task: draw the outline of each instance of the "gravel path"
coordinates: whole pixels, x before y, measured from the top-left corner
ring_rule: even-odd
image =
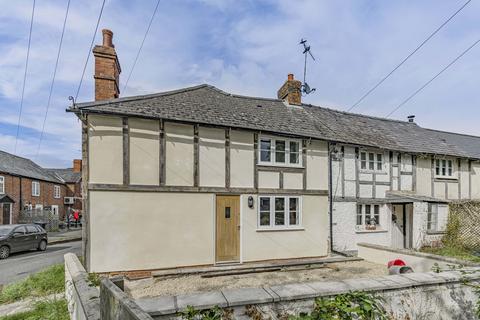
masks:
[[[348,262],[328,264],[327,267],[298,270],[298,268],[290,268],[281,271],[236,275],[222,276],[210,278],[203,278],[199,275],[192,275],[169,278],[146,279],[133,281],[126,281],[125,286],[126,291],[134,298],[148,297],[168,295],[174,295],[204,291],[208,291],[232,288],[255,287],[266,285],[272,285],[303,282],[314,281],[322,281],[341,280],[351,278],[369,278],[375,276],[387,275],[387,271],[385,266],[363,261]]]

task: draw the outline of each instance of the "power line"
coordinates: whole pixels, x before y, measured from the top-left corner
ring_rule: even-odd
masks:
[[[49,109],[52,95],[56,76],[57,69],[63,41],[65,30],[68,15],[69,11],[70,3],[71,0],[68,0],[65,16],[62,29],[57,55],[54,69],[53,76],[51,84],[47,103],[46,110],[43,122],[42,129],[40,136],[39,143],[37,149],[36,154],[34,158],[36,160],[37,157],[43,140],[43,136],[45,128],[46,121],[48,114]]]
[[[423,85],[407,98],[396,107],[389,113],[386,116],[387,118],[395,112],[409,101],[415,96],[432,82],[445,71],[451,66],[455,63],[469,51],[477,45],[480,41],[480,39],[476,41],[452,61],[433,77]]]
[[[24,96],[26,80],[29,58],[31,44],[31,40],[33,27],[33,23],[35,8],[35,0],[33,0],[33,4],[32,9],[30,27],[29,32],[29,36],[27,50],[26,60],[23,81],[21,97],[20,108],[18,119],[16,134],[14,149],[14,155],[16,155],[18,139],[21,119],[22,112],[24,100]],[[15,161],[13,165],[14,167],[15,165]]]
[[[143,47],[145,41],[150,29],[155,16],[158,8],[159,6],[160,0],[158,0],[150,20],[144,36],[138,51],[131,69],[124,86],[123,91],[125,92],[126,89],[131,76],[135,67],[141,51]]]
[[[444,22],[432,33],[418,46],[391,71],[385,76],[369,90],[351,106],[347,111],[350,111],[358,105],[369,95],[386,80],[398,69],[425,44],[433,37],[447,24],[462,10],[472,1],[468,0],[453,14]]]
[[[97,21],[95,29],[90,46],[85,64],[83,70],[79,85],[75,96],[75,101],[77,100],[81,87],[86,70],[91,52],[92,50],[95,39],[98,29],[99,23],[101,19],[101,15],[102,16],[105,3],[105,0],[103,0],[101,8]]]

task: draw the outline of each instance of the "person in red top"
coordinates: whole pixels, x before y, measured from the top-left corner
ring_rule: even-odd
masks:
[[[75,227],[78,227],[79,216],[79,212],[78,211],[74,211],[74,215],[73,216],[75,223]]]

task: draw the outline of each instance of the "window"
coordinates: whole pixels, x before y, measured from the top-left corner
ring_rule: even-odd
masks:
[[[40,196],[40,183],[37,181],[32,181],[32,196]]]
[[[54,185],[54,198],[60,198],[60,186],[56,185]]]
[[[382,171],[383,169],[383,154],[370,152],[361,152],[360,155],[360,161],[361,169],[363,170],[367,170],[367,164],[368,166],[368,170],[375,171]]]
[[[434,203],[428,203],[427,223],[427,230],[430,231],[437,231],[438,221],[438,204]]]
[[[453,162],[452,160],[442,159],[436,159],[435,162],[435,172],[436,176],[445,177],[453,177]]]
[[[31,234],[38,233],[38,229],[34,226],[28,225],[26,227],[27,234]]]
[[[300,141],[287,139],[261,138],[260,141],[260,151],[259,164],[269,164],[287,166],[300,166]]]
[[[279,196],[259,196],[259,227],[264,228],[282,228],[297,227],[301,225],[301,216],[300,199],[299,197]]]
[[[3,176],[0,176],[0,194],[6,193],[5,192],[5,180]]]
[[[357,226],[372,225],[372,224],[376,225],[380,225],[380,205],[372,205],[368,204],[364,205],[359,204],[358,206],[357,204],[356,223]]]

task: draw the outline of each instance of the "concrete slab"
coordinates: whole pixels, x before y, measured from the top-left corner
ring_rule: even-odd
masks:
[[[315,297],[317,294],[315,290],[306,284],[302,283],[296,284],[289,284],[285,285],[271,286],[270,289],[278,295],[281,301],[286,301],[298,299],[303,299]]]
[[[414,286],[418,284],[419,282],[412,279],[407,278],[402,275],[387,275],[389,276],[384,276],[389,280],[397,283],[402,285],[406,288]]]
[[[351,286],[342,281],[315,281],[317,282],[313,282],[305,283],[314,290],[317,296],[326,296],[339,293],[346,293],[352,290]]]
[[[243,288],[239,289],[230,289],[222,290],[222,292],[227,301],[229,307],[241,305],[253,304],[258,303],[270,303],[274,300],[272,296],[266,291],[262,288]]]
[[[134,301],[139,305],[139,307],[141,308],[146,312],[153,316],[163,315],[170,314],[174,313],[178,311],[175,305],[175,301],[174,296],[159,296],[161,297],[145,298],[141,298]]]
[[[216,306],[221,307],[227,307],[228,303],[221,291],[210,291],[212,292],[207,292],[192,294],[185,294],[177,296],[177,305],[178,311],[184,310],[187,306],[191,306],[197,309],[207,309],[212,308]]]
[[[384,290],[389,287],[386,284],[376,280],[372,279],[362,278],[364,279],[349,279],[342,281],[349,286],[354,289],[352,290],[365,291]]]
[[[277,293],[274,292],[271,288],[267,286],[263,286],[263,288],[266,292],[270,294],[270,295],[273,299],[274,302],[276,302],[280,301],[280,298]]]
[[[389,288],[387,289],[401,289],[411,287],[411,282],[409,281],[399,282],[401,281],[395,281],[390,278],[393,276],[385,276],[383,277],[375,278],[375,280],[376,280],[383,283],[384,284]]]
[[[432,273],[406,273],[408,274],[403,274],[402,276],[412,280],[420,282],[424,284],[428,283],[429,284],[433,284],[444,283],[445,281],[444,279],[436,276]]]

